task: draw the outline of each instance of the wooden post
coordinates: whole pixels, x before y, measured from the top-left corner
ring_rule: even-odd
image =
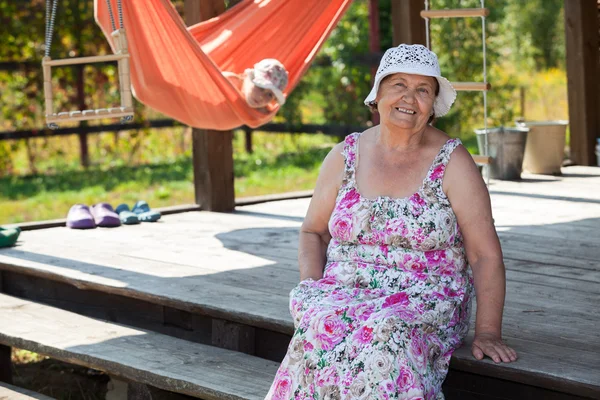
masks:
[[[402,43],[409,44],[419,44],[426,45],[426,35],[425,20],[420,16],[420,12],[424,9],[424,0],[392,0],[392,11],[393,43],[395,47]]]
[[[235,205],[233,165],[233,149],[232,145],[233,135],[232,131],[218,131],[193,128],[192,133],[193,160],[194,176],[195,200],[204,210],[225,212],[234,210]],[[225,11],[225,5],[224,0],[185,0],[184,7],[184,15],[186,24],[191,25],[217,16]]]
[[[595,138],[600,136],[600,93],[599,38],[598,4],[596,0],[581,0],[577,1],[565,0],[564,4],[566,47],[570,135],[570,157],[574,163],[582,165],[595,165]]]
[[[253,130],[249,128],[245,128],[244,130],[245,136],[245,147],[246,151],[249,155],[253,153],[253,140],[252,142],[253,136]]]
[[[0,382],[12,383],[12,376],[11,355],[11,347],[0,344]]]
[[[379,53],[381,50],[380,34],[379,15],[379,4],[378,0],[369,0],[369,49],[371,53]],[[371,113],[371,120],[374,126],[380,124],[380,117],[378,113]],[[371,85],[373,84],[377,70],[377,66],[373,65],[371,68]]]
[[[79,110],[87,110],[86,106],[84,88],[84,65],[77,65],[76,72],[77,76],[76,80],[77,84],[77,92],[78,104]],[[80,158],[81,164],[84,168],[88,168],[90,164],[89,155],[88,137],[87,133],[78,133],[78,136],[80,144]],[[79,128],[84,128],[88,126],[87,121],[79,121]]]
[[[84,87],[84,65],[79,64],[76,69],[76,83],[78,104],[79,110],[83,111],[87,109],[86,105]],[[80,145],[80,157],[81,165],[87,169],[90,164],[89,154],[88,137],[87,133],[80,133],[78,134]],[[75,23],[76,27],[79,31],[83,30],[83,24],[81,18],[81,13],[75,13]],[[84,50],[84,46],[81,40],[78,40],[77,45],[79,55],[83,54]],[[88,126],[87,121],[79,121],[79,128],[84,128]],[[76,5],[76,9],[80,11],[79,0]],[[83,6],[87,9],[87,3]]]

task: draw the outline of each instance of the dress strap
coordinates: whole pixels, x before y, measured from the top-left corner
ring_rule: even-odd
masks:
[[[443,179],[446,167],[450,159],[451,155],[455,148],[462,144],[461,140],[457,138],[452,138],[447,141],[441,148],[432,165],[428,174],[428,180],[431,182],[439,182],[440,184]]]
[[[344,141],[343,154],[345,161],[345,175],[344,179],[345,183],[351,183],[355,181],[356,160],[358,155],[358,138],[360,135],[359,131],[346,136]]]

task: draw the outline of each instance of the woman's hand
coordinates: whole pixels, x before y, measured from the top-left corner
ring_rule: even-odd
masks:
[[[472,355],[478,360],[482,360],[485,355],[489,356],[494,362],[498,363],[502,361],[506,363],[516,361],[517,359],[517,355],[516,351],[506,345],[499,336],[489,333],[482,333],[476,335],[473,341],[472,348]]]

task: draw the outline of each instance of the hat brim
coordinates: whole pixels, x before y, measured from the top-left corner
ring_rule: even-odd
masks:
[[[437,79],[439,86],[439,92],[434,102],[433,108],[436,117],[440,117],[448,113],[457,96],[456,91],[449,81],[445,77],[424,73],[421,70],[401,69],[387,71],[385,74],[380,75],[374,84],[371,91],[364,101],[364,105],[369,105],[375,101],[381,81],[387,76],[397,73],[403,73],[433,77]]]
[[[258,87],[265,89],[271,90],[274,94],[278,103],[281,105],[285,104],[285,97],[283,93],[279,88],[274,85],[270,84],[262,84],[258,83],[253,80],[253,84]]]

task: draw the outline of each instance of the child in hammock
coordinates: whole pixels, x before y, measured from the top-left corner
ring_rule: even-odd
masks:
[[[266,106],[274,100],[282,106],[285,102],[285,98],[283,92],[288,82],[288,73],[283,65],[277,59],[264,59],[251,68],[247,69],[241,74],[237,74],[230,72],[223,72],[224,76],[228,78],[238,89],[244,96],[249,106],[265,113],[270,113]]]

